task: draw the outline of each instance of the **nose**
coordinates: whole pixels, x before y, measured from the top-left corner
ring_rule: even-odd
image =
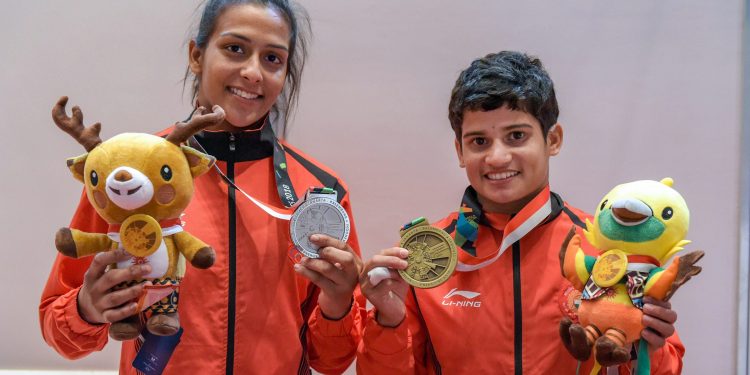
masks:
[[[261,69],[261,63],[259,57],[256,55],[251,55],[247,60],[243,66],[241,72],[241,76],[249,81],[255,83],[260,83],[263,79]]]
[[[510,163],[512,159],[512,155],[509,149],[503,145],[499,142],[495,142],[488,150],[485,158],[485,162],[489,165],[495,167],[500,167],[505,166]]]
[[[124,182],[128,181],[132,179],[132,175],[128,172],[124,170],[121,170],[116,173],[114,177],[115,180],[120,182]]]

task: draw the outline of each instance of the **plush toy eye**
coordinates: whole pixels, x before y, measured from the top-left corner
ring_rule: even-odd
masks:
[[[599,210],[604,210],[605,207],[608,202],[609,201],[605,199],[601,204]]]
[[[98,175],[96,171],[94,170],[93,169],[90,173],[90,181],[92,186],[97,186],[98,182]]]
[[[167,181],[171,180],[172,176],[172,172],[171,168],[167,165],[163,165],[161,169],[161,175],[165,181]]]
[[[673,215],[673,211],[671,207],[667,207],[662,211],[662,215],[661,215],[664,220],[666,220],[670,219]]]

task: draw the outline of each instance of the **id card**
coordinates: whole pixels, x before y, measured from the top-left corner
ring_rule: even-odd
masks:
[[[180,343],[180,338],[183,333],[183,329],[181,327],[178,332],[170,336],[159,336],[151,334],[147,329],[144,329],[142,334],[144,342],[132,363],[133,367],[147,375],[161,375],[176,347]]]

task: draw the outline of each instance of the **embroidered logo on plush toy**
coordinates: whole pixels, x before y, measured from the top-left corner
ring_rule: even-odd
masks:
[[[88,233],[69,228],[60,228],[55,237],[56,248],[64,255],[77,258],[116,248],[122,249],[130,255],[129,259],[120,262],[114,267],[123,268],[136,264],[149,264],[152,272],[141,279],[116,287],[121,289],[147,280],[152,283],[143,288],[144,292],[138,300],[138,306],[152,313],[145,325],[152,334],[165,336],[175,334],[180,328],[177,312],[178,288],[185,271],[185,259],[198,268],[208,268],[214,263],[215,253],[211,247],[183,230],[180,219],[193,194],[193,180],[213,166],[216,159],[182,144],[196,132],[224,121],[224,112],[217,106],[213,113],[204,115],[201,107],[188,123],[178,123],[166,138],[140,133],[123,133],[103,142],[99,136],[101,125],[97,123],[86,128],[83,124],[83,115],[79,107],[73,107],[71,118],[65,114],[68,97],[62,97],[51,111],[56,125],[83,145],[88,153],[67,160],[67,164],[74,177],[83,182],[88,200],[100,216],[109,223],[108,233]],[[138,315],[110,324],[109,333],[115,340],[126,340],[138,337],[143,329]]]
[[[582,293],[566,282],[567,286],[562,289],[558,296],[558,301],[559,307],[562,313],[573,321],[573,322],[578,323],[578,307],[580,306]]]

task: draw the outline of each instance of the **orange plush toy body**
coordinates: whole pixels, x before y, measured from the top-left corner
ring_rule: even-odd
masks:
[[[150,264],[152,273],[119,288],[150,280],[139,300],[139,311],[146,310],[151,312],[145,325],[151,333],[162,336],[175,334],[180,328],[178,311],[178,286],[185,272],[185,259],[198,268],[208,268],[214,263],[215,253],[212,248],[182,229],[180,216],[192,198],[194,178],[204,173],[213,166],[215,158],[181,144],[196,132],[222,121],[225,115],[218,106],[212,114],[203,115],[201,110],[187,123],[178,123],[172,133],[165,138],[143,133],[124,133],[103,142],[99,137],[100,123],[84,128],[81,110],[77,106],[72,108],[72,118],[65,114],[66,97],[62,97],[52,111],[54,123],[84,146],[87,153],[66,161],[75,178],[84,183],[87,197],[100,216],[110,224],[108,233],[89,233],[69,228],[62,228],[56,233],[55,244],[58,251],[64,255],[77,258],[119,248],[127,252],[129,259],[110,266],[114,268],[124,268],[134,264]],[[113,339],[126,340],[138,337],[144,327],[139,313],[119,322],[112,322],[108,332]]]
[[[593,371],[603,366],[619,365],[630,360],[631,345],[638,340],[643,329],[642,318],[643,297],[648,296],[661,300],[668,300],[679,287],[702,270],[694,264],[705,254],[700,250],[676,258],[667,268],[661,267],[690,241],[684,240],[689,224],[689,213],[687,205],[681,195],[672,188],[673,180],[666,178],[660,181],[637,181],[617,186],[604,197],[595,213],[593,224],[587,220],[585,234],[586,240],[601,252],[598,257],[587,256],[580,247],[582,239],[572,228],[562,247],[560,257],[562,274],[582,293],[582,301],[578,311],[579,325],[566,318],[560,323],[560,335],[568,351],[580,361],[587,360],[594,351],[597,363]],[[637,374],[648,374],[650,366],[646,341],[641,341],[638,350],[638,363]]]

